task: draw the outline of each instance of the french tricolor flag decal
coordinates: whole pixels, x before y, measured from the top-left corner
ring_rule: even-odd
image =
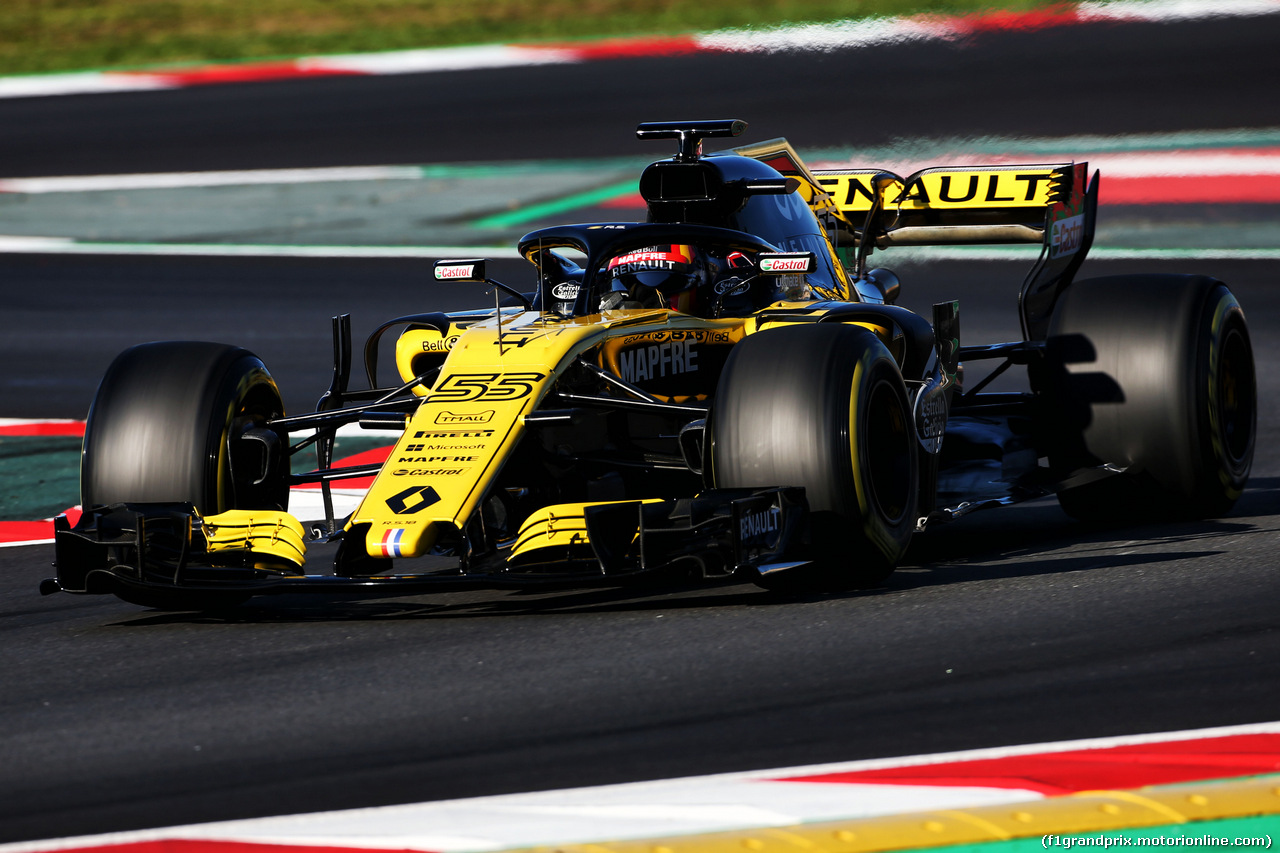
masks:
[[[395,528],[386,530],[383,534],[380,544],[384,557],[402,557],[403,555],[401,544],[404,532],[404,528]]]

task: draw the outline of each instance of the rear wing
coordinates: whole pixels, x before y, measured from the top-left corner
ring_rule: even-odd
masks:
[[[953,244],[1042,243],[1045,238],[1046,209],[1055,203],[1068,201],[1072,191],[1073,165],[1053,165],[929,168],[905,177],[877,169],[821,170],[812,173],[850,224],[853,235],[860,240],[864,227],[872,227],[875,247]]]
[[[861,276],[869,251],[897,246],[1039,243],[1044,249],[1024,284],[1019,301],[1025,338],[1042,339],[1059,292],[1070,283],[1092,243],[1096,219],[1098,179],[1088,180],[1088,163],[945,167],[927,168],[905,177],[880,169],[810,170],[784,138],[735,149],[735,153],[759,159],[786,176],[800,180],[800,193],[821,220],[833,226],[839,245],[859,247],[855,273]]]

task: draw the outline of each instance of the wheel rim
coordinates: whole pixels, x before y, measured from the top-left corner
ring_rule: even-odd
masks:
[[[1217,412],[1224,448],[1232,467],[1237,468],[1247,461],[1252,446],[1255,417],[1255,382],[1253,362],[1248,342],[1238,328],[1231,328],[1223,341],[1216,379],[1218,389]]]
[[[893,384],[886,381],[877,382],[869,398],[865,435],[866,443],[864,455],[872,499],[886,520],[892,523],[898,521],[906,512],[911,493],[910,436],[905,410]]]
[[[256,482],[252,474],[258,473],[257,467],[247,471],[233,463],[232,443],[237,441],[248,430],[264,426],[268,421],[283,414],[283,406],[280,400],[278,390],[268,374],[264,371],[253,371],[251,376],[241,382],[233,408],[227,414],[228,422],[221,432],[217,446],[211,449],[210,461],[218,486],[218,506],[222,509],[285,509],[287,505],[287,490],[282,483],[271,481]]]

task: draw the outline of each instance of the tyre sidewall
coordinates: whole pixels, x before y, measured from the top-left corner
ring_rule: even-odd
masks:
[[[1059,494],[1064,507],[1076,517],[1137,516],[1213,516],[1229,510],[1247,480],[1253,451],[1256,393],[1247,327],[1237,301],[1221,282],[1202,276],[1145,275],[1108,277],[1077,282],[1067,290],[1052,319],[1046,350],[1047,368],[1039,375],[1051,463],[1060,473],[1107,464],[1126,469],[1127,473]],[[1223,418],[1225,394],[1232,394],[1247,407],[1234,418]],[[1235,371],[1223,371],[1224,347],[1234,354]],[[1237,438],[1226,435],[1228,421],[1234,425]]]
[[[911,409],[897,365],[878,339],[872,339],[873,344],[865,347],[855,366],[850,387],[848,423],[854,427],[847,433],[851,459],[854,464],[852,479],[856,504],[845,511],[846,516],[862,519],[862,535],[879,550],[890,564],[896,564],[904,555],[916,526],[919,476]],[[876,436],[875,440],[864,440],[876,429],[887,432],[885,418],[895,421],[898,434]],[[898,445],[896,453],[885,453],[885,446],[890,443]]]
[[[279,392],[261,360],[243,348],[200,342],[160,342],[136,346],[120,354],[105,374],[88,416],[82,452],[81,499],[84,506],[122,502],[191,502],[205,515],[231,509],[236,500],[228,463],[228,439],[238,417],[267,418],[283,413]]]
[[[1198,443],[1202,453],[1201,476],[1196,484],[1197,492],[1209,496],[1220,512],[1225,512],[1240,497],[1249,477],[1256,438],[1256,379],[1247,324],[1238,301],[1225,286],[1219,285],[1212,290],[1206,300],[1201,322],[1205,328],[1200,340],[1197,383],[1203,397],[1197,411]],[[1246,405],[1247,411],[1238,410],[1238,405]]]
[[[810,511],[810,556],[821,565],[820,580],[808,585],[829,588],[873,585],[887,576],[905,551],[915,527],[918,476],[910,409],[897,364],[873,332],[855,326],[815,324],[767,330],[747,338],[735,348],[723,372],[709,424],[711,484],[727,488],[804,486]],[[902,443],[893,452],[875,448],[866,439],[887,410],[896,412]],[[876,475],[902,478],[877,486]],[[889,498],[893,512],[883,512]]]

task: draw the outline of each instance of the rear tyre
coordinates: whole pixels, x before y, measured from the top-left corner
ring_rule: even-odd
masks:
[[[1036,380],[1046,405],[1051,464],[1062,474],[1110,463],[1126,472],[1058,492],[1063,509],[1078,520],[1125,521],[1219,517],[1229,511],[1243,490],[1250,472],[1256,433],[1256,387],[1252,349],[1244,315],[1234,296],[1221,282],[1202,276],[1145,275],[1099,278],[1077,282],[1067,289],[1055,310],[1047,340],[1045,372]]]
[[[263,363],[249,351],[227,345],[198,342],[157,342],[131,347],[114,360],[100,384],[87,419],[81,466],[81,504],[86,507],[124,502],[190,502],[205,516],[233,509],[283,509],[287,508],[286,455],[262,424],[284,414],[279,390]],[[167,609],[207,609],[224,607],[248,596],[209,595],[175,590],[118,590],[118,598],[145,606]],[[260,440],[240,441],[249,430],[256,430]]]
[[[809,555],[814,565],[760,578],[757,582],[766,588],[789,592],[828,591],[875,586],[888,577],[906,549],[916,525],[918,477],[914,432],[906,391],[895,360],[875,335],[856,326],[808,324],[765,331],[748,337],[734,348],[718,386],[709,426],[711,480],[716,487],[804,486],[810,510]]]

